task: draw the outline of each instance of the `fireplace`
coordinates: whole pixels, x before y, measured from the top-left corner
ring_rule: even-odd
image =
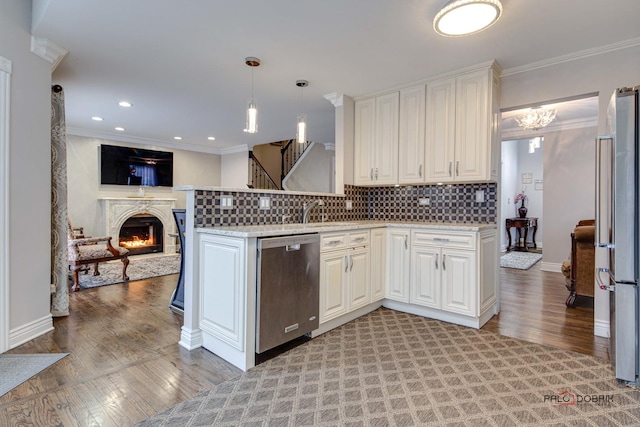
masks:
[[[119,239],[119,245],[130,250],[130,255],[134,255],[163,252],[163,224],[158,218],[152,215],[144,214],[138,214],[127,219],[120,228]]]
[[[138,245],[143,245],[139,241],[146,235],[151,234],[155,242],[149,252],[172,254],[176,252],[176,239],[174,238],[176,227],[172,212],[175,207],[175,199],[169,198],[143,197],[135,197],[117,198],[99,198],[106,236],[113,236],[114,244],[119,240],[121,245],[128,248],[132,254],[147,253],[148,248],[144,248],[142,253],[134,248]],[[129,227],[129,220],[133,217],[135,222],[142,218],[143,226]],[[126,239],[132,240],[137,243],[126,246],[122,242],[122,236]],[[146,224],[151,217],[160,222]]]

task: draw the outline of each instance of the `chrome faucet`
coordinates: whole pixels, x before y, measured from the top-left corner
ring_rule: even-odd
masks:
[[[308,222],[308,218],[311,210],[317,206],[324,206],[324,201],[320,199],[308,203],[306,201],[303,205],[303,224],[309,223]]]

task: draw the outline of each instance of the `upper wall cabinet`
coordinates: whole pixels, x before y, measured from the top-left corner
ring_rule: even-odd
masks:
[[[398,183],[398,147],[399,95],[397,91],[388,95],[380,96],[375,98],[357,101],[355,105],[354,180],[356,185],[370,185],[375,184],[382,185]]]
[[[426,182],[477,181],[497,180],[498,125],[497,124],[499,85],[498,71],[493,67],[427,83],[426,110]]]
[[[400,91],[399,126],[399,168],[398,172],[399,176],[398,182],[402,184],[407,183],[407,184],[423,182],[425,177],[425,84],[404,89]]]

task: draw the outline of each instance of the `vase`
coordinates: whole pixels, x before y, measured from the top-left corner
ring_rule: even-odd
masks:
[[[524,205],[524,200],[521,201],[521,205],[518,209],[518,214],[520,218],[525,218],[527,214],[528,210]]]

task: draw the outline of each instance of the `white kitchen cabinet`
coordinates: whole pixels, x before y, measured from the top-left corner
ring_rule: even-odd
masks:
[[[369,237],[369,230],[340,233],[325,234],[321,236],[320,271],[320,324],[341,316],[370,303],[371,299],[370,282]]]
[[[385,295],[386,258],[386,234],[387,232],[385,228],[377,228],[370,231],[370,266],[371,302],[381,301]]]
[[[398,180],[399,183],[419,183],[424,181],[425,176],[425,84],[414,86],[400,91],[399,123]]]
[[[354,165],[354,181],[356,185],[389,184],[395,184],[398,179],[398,132],[399,110],[399,93],[395,92],[390,94],[364,100],[360,100],[355,103]]]
[[[411,253],[410,292],[410,303],[432,308],[437,309],[441,309],[441,295],[440,262],[441,256],[439,248],[417,246],[412,248]]]
[[[390,228],[387,233],[387,261],[386,268],[387,270],[385,292],[385,298],[401,302],[409,303],[409,288],[410,256],[409,246],[410,234],[410,230],[406,229],[400,229]]]
[[[466,251],[446,249],[441,249],[441,277],[442,309],[447,311],[469,316],[475,317],[477,310],[476,291],[478,284],[475,273],[476,267],[475,257],[476,251]]]
[[[481,181],[497,179],[497,157],[499,130],[498,118],[499,74],[496,63],[490,67],[427,83],[426,110],[426,182]]]

